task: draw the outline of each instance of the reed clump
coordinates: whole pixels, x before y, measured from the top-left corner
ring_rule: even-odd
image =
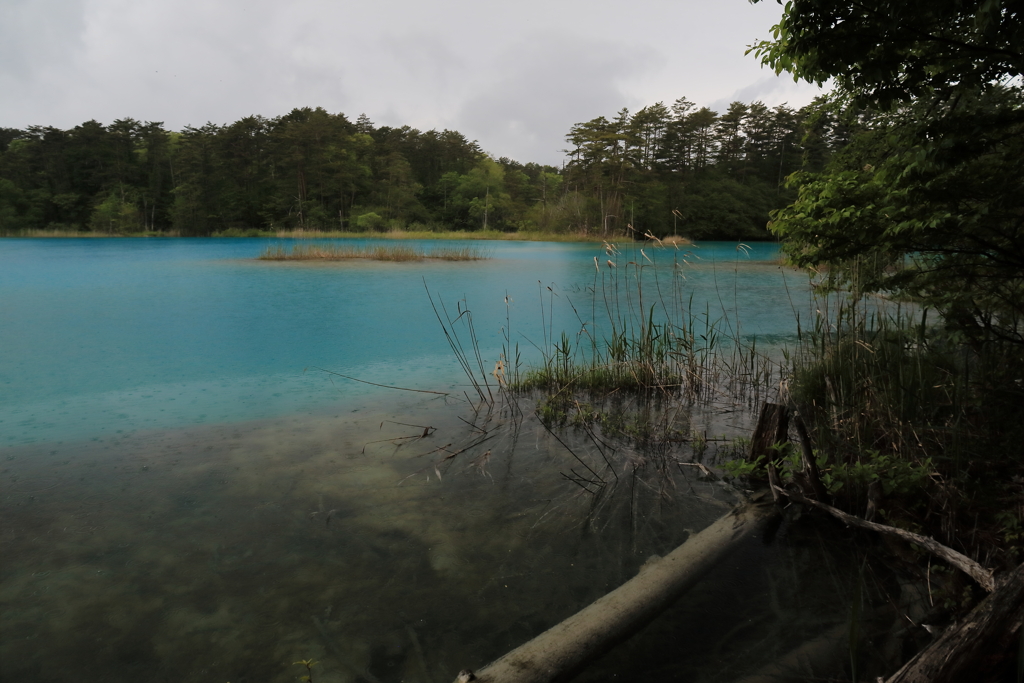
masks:
[[[403,244],[354,246],[333,244],[296,244],[289,249],[282,245],[272,245],[265,248],[258,259],[276,261],[338,261],[356,259],[401,262],[432,260],[457,261],[471,261],[489,258],[484,252],[473,247],[437,247],[426,250],[420,250]]]
[[[753,406],[774,389],[781,377],[781,364],[758,352],[755,343],[743,343],[737,336],[726,331],[722,320],[713,318],[708,305],[696,310],[684,276],[689,262],[685,252],[648,243],[644,249],[634,248],[635,253],[624,253],[617,245],[605,244],[606,259],[595,261],[595,279],[583,298],[591,300],[587,317],[568,299],[581,325],[576,335],[563,332],[556,336],[547,325],[542,345],[542,363],[524,370],[514,366],[509,373],[511,390],[539,394],[537,413],[546,425],[600,424],[604,432],[620,435],[641,446],[683,441],[690,431],[685,416],[695,404],[706,407],[724,397]],[[542,314],[564,296],[549,289],[541,291]]]
[[[776,360],[740,338],[737,321],[713,318],[708,307],[696,311],[686,293],[686,254],[649,245],[628,255],[607,244],[605,258],[595,259],[594,281],[583,297],[591,310],[578,310],[565,293],[541,288],[541,314],[548,317],[559,299],[572,306],[581,325],[575,334],[545,328],[540,364],[521,370],[515,362],[504,371],[510,389],[537,395],[537,414],[547,426],[567,426],[621,436],[642,447],[662,447],[691,437],[686,412],[694,406],[720,407],[722,399],[752,409],[765,400],[789,404],[806,425],[829,502],[857,514],[871,514],[884,523],[927,532],[945,545],[963,549],[983,565],[1010,567],[1024,559],[1024,349],[1021,344],[993,339],[981,344],[960,337],[928,311],[910,304],[834,293],[815,296],[818,314],[811,329],[799,329],[797,346]],[[799,463],[797,451],[780,449],[777,467],[785,471],[787,458]],[[505,358],[517,358],[517,351],[505,348]]]
[[[893,304],[886,311],[877,301],[833,302],[832,311],[824,305],[813,329],[803,334],[799,350],[790,360],[791,401],[808,426],[823,479],[835,504],[859,515],[869,508],[885,523],[926,532],[940,542],[962,550],[985,566],[1013,566],[1024,558],[1024,386],[1024,349],[1009,343],[970,344],[948,331],[940,320],[929,324],[928,311]]]

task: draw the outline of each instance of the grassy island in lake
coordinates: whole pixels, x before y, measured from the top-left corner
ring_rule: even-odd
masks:
[[[469,261],[490,258],[481,251],[472,247],[439,247],[424,251],[404,245],[388,245],[348,246],[329,244],[299,244],[293,246],[290,251],[281,245],[268,246],[258,258],[260,260],[323,260],[330,261],[354,259],[366,259],[384,261],[421,261],[430,259],[452,261]]]

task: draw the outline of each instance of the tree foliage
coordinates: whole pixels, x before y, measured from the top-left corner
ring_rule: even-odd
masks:
[[[456,229],[536,230],[643,236],[679,233],[692,238],[765,239],[769,213],[794,197],[781,183],[785,175],[805,167],[809,157],[802,145],[809,110],[734,102],[723,115],[681,97],[670,106],[658,102],[631,114],[627,110],[574,125],[567,136],[570,147],[564,169],[491,157],[457,131],[422,131],[409,127],[376,126],[364,115],[355,120],[318,108],[299,108],[277,118],[248,116],[227,125],[206,124],[169,132],[159,123],[123,119],[107,126],[91,120],[69,131],[46,127],[0,130],[0,232],[34,229],[81,229],[115,233],[172,230],[183,235],[205,235],[227,230],[284,229],[378,231],[404,227]],[[815,163],[824,164],[842,139],[818,116],[819,135],[813,144]]]
[[[797,201],[776,213],[770,228],[784,238],[785,247],[796,264],[827,268],[832,282],[860,292],[885,291],[908,295],[941,311],[947,324],[973,339],[1024,344],[1024,98],[1021,91],[1022,16],[1020,3],[983,2],[837,3],[830,0],[792,0],[774,31],[775,39],[752,48],[771,66],[817,83],[833,77],[839,87],[831,102],[810,117],[812,133],[819,121],[841,121],[850,143],[818,172],[796,173],[789,182],[799,191]]]
[[[677,232],[696,239],[767,239],[766,226],[769,210],[780,207],[793,197],[781,184],[784,176],[803,167],[804,159],[800,142],[805,115],[783,105],[770,109],[764,104],[735,102],[721,115],[708,108],[698,108],[684,97],[669,106],[659,102],[631,114],[623,108],[614,118],[599,117],[573,126],[566,138],[569,145],[564,181],[570,208],[563,217],[577,230],[621,233],[632,227],[634,235],[651,234],[660,237]]]
[[[226,125],[187,126],[180,132],[166,131],[161,123],[120,120],[106,126],[91,120],[69,131],[37,126],[26,130],[0,129],[0,232],[47,228],[124,233],[173,230],[184,235],[205,235],[232,229],[384,230],[406,226],[511,230],[534,227],[532,205],[553,193],[558,171],[552,167],[493,160],[457,131],[420,131],[410,127],[377,127],[363,115],[354,124],[343,114],[332,114],[321,108],[300,108],[273,119],[253,115]]]
[[[924,118],[933,105],[930,100],[867,120],[850,145],[833,161],[827,174],[797,173],[790,181],[799,188],[798,201],[776,213],[771,227],[785,238],[786,249],[796,264],[813,267],[828,266],[833,283],[862,293],[882,291],[902,294],[941,310],[949,324],[974,337],[1024,342],[1024,155],[1024,98],[1019,90],[991,90],[980,97],[962,97],[955,112],[930,121]],[[920,141],[931,133],[943,142],[936,150]]]
[[[950,98],[957,92],[978,92],[1021,75],[1024,64],[1024,5],[1018,0],[864,0],[852,3],[846,0],[792,0],[786,3],[783,17],[773,29],[773,40],[760,42],[750,49],[778,73],[789,71],[796,79],[822,84],[832,78],[843,92],[855,95],[859,105],[887,107],[894,102],[907,102],[922,97]]]

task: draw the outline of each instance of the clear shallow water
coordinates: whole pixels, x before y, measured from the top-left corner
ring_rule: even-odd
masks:
[[[304,672],[289,663],[310,657],[323,661],[315,681],[450,680],[464,666],[476,668],[532,637],[629,578],[650,554],[663,554],[717,517],[737,499],[731,488],[697,478],[690,467],[661,468],[623,447],[609,453],[616,475],[601,469],[604,458],[578,433],[562,437],[610,482],[599,500],[562,476],[579,464],[533,420],[515,421],[511,411],[482,416],[454,398],[467,388],[424,293],[423,282],[454,311],[463,296],[472,310],[486,368],[498,357],[509,295],[512,336],[526,352],[553,330],[576,330],[581,324],[563,298],[584,312],[605,278],[628,276],[630,255],[615,256],[620,268],[595,270],[593,257],[607,258],[595,245],[486,244],[494,259],[471,263],[263,264],[252,260],[269,240],[2,240],[0,244],[0,592],[0,678],[16,680],[292,681]],[[769,641],[768,654],[836,617],[826,609],[811,625],[796,618],[729,640],[746,608],[763,620],[780,592],[798,592],[794,556],[809,552],[798,544],[753,545],[651,633],[692,641],[685,660],[688,671],[713,681],[716,671],[735,671],[736,653]],[[742,333],[784,339],[794,334],[778,266],[739,258],[734,245],[705,245],[684,269],[696,308],[742,321]],[[376,382],[453,393],[450,398],[385,390],[301,370],[315,365]],[[594,680],[624,672],[620,654],[587,674]],[[661,464],[691,457],[683,448]],[[547,322],[542,324],[539,292],[544,292]]]
[[[561,437],[608,480],[609,492],[597,499],[561,476],[580,465],[534,421],[515,432],[501,415],[477,423],[492,439],[472,447],[482,436],[426,399],[367,405],[363,417],[297,417],[152,432],[90,442],[7,448],[0,470],[0,609],[0,676],[5,680],[62,681],[295,681],[302,672],[290,663],[307,657],[321,661],[317,681],[449,681],[463,667],[478,668],[574,613],[635,574],[650,555],[663,555],[729,509],[738,499],[729,486],[699,478],[690,468],[638,463],[628,451],[608,453],[619,474],[617,484],[579,434]],[[588,671],[583,680],[631,679],[630,670],[697,680],[733,680],[845,617],[849,597],[836,592],[836,567],[822,572],[821,539],[786,538],[769,545],[754,539],[651,627]],[[409,423],[436,427],[430,438],[379,442],[419,433]]]

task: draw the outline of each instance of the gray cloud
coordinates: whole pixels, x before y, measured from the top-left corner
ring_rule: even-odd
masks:
[[[564,137],[572,124],[602,115],[610,115],[623,106],[628,99],[621,89],[621,82],[664,60],[652,49],[630,49],[618,43],[574,37],[562,37],[548,33],[535,35],[497,56],[484,72],[486,76],[479,87],[466,101],[457,117],[458,127],[469,135],[481,138],[487,151],[499,156],[510,156],[518,160],[558,164],[564,156],[558,151],[564,148]]]
[[[611,0],[522,0],[516,3],[484,3],[467,0],[380,0],[370,3],[347,0],[143,0],[1,0],[0,15],[0,126],[54,125],[67,128],[92,118],[108,123],[121,116],[163,122],[171,129],[207,122],[226,123],[251,114],[276,116],[301,106],[319,106],[354,117],[363,111],[379,124],[459,129],[494,154],[558,164],[568,128],[574,123],[683,96],[700,104],[731,99],[766,98],[775,91],[754,58],[743,57],[744,46],[765,35],[780,11],[772,2],[750,5],[744,0],[635,0],[627,6]],[[814,95],[806,88],[785,99],[801,105]]]
[[[5,0],[0,6],[0,91],[4,104],[0,104],[0,126],[25,125],[29,123],[48,123],[42,120],[28,120],[27,116],[34,111],[51,111],[58,106],[62,98],[60,91],[66,83],[66,67],[80,58],[83,48],[82,38],[85,28],[85,13],[84,0]],[[9,110],[13,115],[4,116]]]
[[[788,104],[794,108],[798,108],[809,102],[812,97],[819,91],[815,88],[803,83],[796,83],[789,77],[781,77],[767,76],[734,91],[727,97],[716,100],[708,106],[721,113],[725,111],[731,102],[738,101],[746,103],[760,101],[771,107],[782,104]]]
[[[84,0],[5,0],[0,7],[0,78],[20,81],[30,84],[45,76],[47,70],[74,60],[81,48],[84,25]]]

